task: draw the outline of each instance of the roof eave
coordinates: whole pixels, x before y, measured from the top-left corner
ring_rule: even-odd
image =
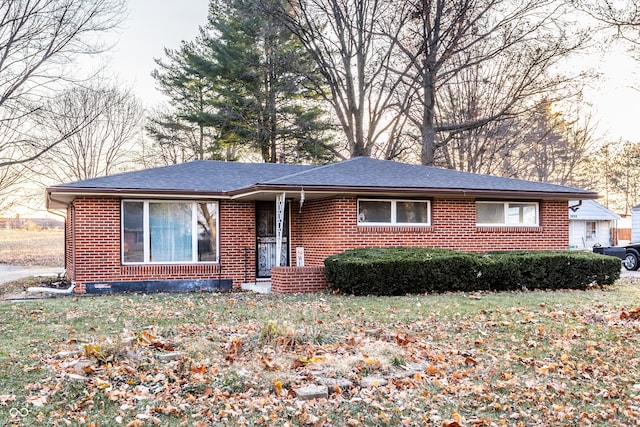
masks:
[[[228,199],[230,197],[220,193],[206,192],[195,190],[155,189],[106,188],[59,187],[54,186],[46,188],[46,209],[65,209],[75,197],[86,196],[98,196],[102,197],[106,196],[129,197],[163,197],[170,196],[176,198]]]
[[[571,200],[580,199],[578,200],[596,199],[600,197],[597,193],[585,191],[567,192],[527,191],[515,190],[466,189],[452,188],[418,188],[396,187],[330,186],[298,185],[274,185],[260,184],[246,188],[225,193],[234,198],[240,198],[255,194],[266,192],[272,193],[281,192],[300,192],[303,188],[306,193],[311,192],[333,194],[362,194],[385,193],[433,195],[443,196],[448,195],[459,197],[491,197],[525,199]]]
[[[303,189],[309,193],[324,194],[328,196],[338,194],[377,194],[423,195],[441,196],[525,199],[570,200],[579,200],[596,199],[600,196],[594,192],[559,192],[471,189],[445,188],[372,187],[358,186],[323,186],[258,184],[253,186],[227,192],[207,192],[195,190],[160,189],[102,188],[70,187],[55,186],[46,188],[46,209],[65,209],[75,197],[84,196],[148,197],[200,198],[215,199],[233,199],[248,198],[267,193],[292,192],[299,192]]]

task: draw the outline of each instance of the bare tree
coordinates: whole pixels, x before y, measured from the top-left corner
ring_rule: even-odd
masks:
[[[609,28],[614,28],[618,36],[636,45],[640,45],[640,6],[636,0],[570,0],[570,3],[579,10],[586,13]]]
[[[12,208],[17,202],[16,198],[14,196],[18,189],[19,184],[26,178],[25,172],[21,166],[17,165],[10,167],[0,168],[0,212],[5,212]]]
[[[97,53],[105,49],[99,38],[99,34],[114,28],[121,20],[125,11],[126,0],[35,0],[25,1],[1,0],[0,5],[0,168],[21,164],[34,160],[69,136],[51,136],[44,133],[32,119],[42,113],[43,104],[59,90],[61,82],[70,82],[74,73],[68,67],[77,55]],[[87,116],[87,121],[68,131],[72,133],[82,129],[91,118]]]
[[[55,132],[65,138],[42,156],[37,168],[43,176],[58,182],[81,180],[102,176],[117,172],[125,168],[135,144],[141,138],[142,124],[142,108],[137,99],[128,91],[123,91],[114,86],[94,86],[72,88],[48,104],[46,120],[51,133]],[[89,124],[80,126],[88,116],[92,118]]]
[[[202,128],[188,121],[181,119],[181,115],[175,112],[170,106],[157,107],[146,120],[145,130],[147,134],[154,141],[148,156],[154,158],[156,163],[168,165],[180,163],[205,158],[204,147],[202,144],[203,138]]]
[[[591,179],[591,186],[604,195],[604,205],[619,212],[630,214],[633,207],[637,204],[640,197],[640,146],[635,142],[621,140],[612,141],[602,145],[591,157],[586,172],[587,177]]]
[[[263,9],[276,14],[300,40],[316,63],[322,79],[316,82],[318,91],[331,106],[346,140],[346,147],[350,156],[370,156],[377,150],[380,156],[390,158],[399,155],[403,149],[398,145],[403,128],[402,113],[407,99],[399,98],[395,89],[399,83],[397,77],[390,72],[395,42],[382,34],[395,31],[389,27],[398,4],[385,0],[283,0],[283,6],[275,11],[271,0],[258,0],[269,3]]]
[[[583,168],[588,160],[588,156],[595,148],[597,140],[595,135],[596,129],[596,124],[590,114],[582,112],[578,107],[572,110],[565,107],[561,113],[557,106],[544,99],[537,107],[528,114],[524,121],[528,130],[521,133],[519,156],[518,160],[522,166],[517,177],[528,179],[552,182],[564,185],[580,185],[578,172]]]
[[[434,163],[448,168],[473,172],[513,176],[514,171],[509,168],[509,159],[518,144],[514,135],[521,131],[516,115],[512,112],[485,123],[441,133],[436,143],[440,149],[434,153]],[[458,73],[452,77],[449,83],[442,86],[437,95],[439,122],[459,124],[477,122],[493,112],[505,99],[508,94],[509,83],[508,78],[513,69],[519,68],[516,57],[511,61],[499,61],[482,63],[460,69]]]
[[[472,0],[410,0],[403,3],[399,11],[401,32],[397,35],[391,35],[409,66],[399,69],[408,85],[406,89],[412,92],[408,113],[413,125],[419,128],[422,164],[436,164],[437,150],[447,144],[457,133],[483,126],[492,121],[508,118],[521,112],[524,101],[545,91],[553,90],[567,79],[550,79],[549,70],[567,55],[581,46],[585,39],[584,34],[568,34],[568,25],[562,25],[563,9],[554,0],[528,0],[521,2],[502,0],[488,0],[480,2]],[[499,76],[501,92],[493,94],[493,103],[476,115],[462,122],[449,120],[439,113],[440,92],[460,84],[460,74],[469,69],[480,70],[480,65],[490,72],[479,77]]]

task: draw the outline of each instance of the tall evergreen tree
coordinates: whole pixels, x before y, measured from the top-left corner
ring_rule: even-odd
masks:
[[[161,91],[169,97],[176,111],[174,117],[199,128],[199,142],[195,147],[196,158],[222,158],[233,160],[238,156],[258,153],[265,162],[277,162],[281,153],[293,161],[324,162],[334,157],[334,151],[326,136],[329,126],[319,102],[318,86],[309,82],[317,77],[314,63],[291,32],[268,15],[260,13],[253,0],[211,0],[208,23],[195,42],[184,42],[179,50],[165,50],[167,61],[156,60],[159,67],[153,74]],[[175,122],[168,117],[152,122],[156,136],[164,133],[159,127]],[[189,141],[175,141],[184,146]],[[166,140],[157,142],[166,144]]]
[[[171,143],[181,147],[188,147],[190,152],[186,154],[186,159],[213,159],[224,158],[220,151],[219,143],[214,136],[213,124],[209,118],[212,111],[211,100],[213,96],[211,82],[192,65],[194,58],[198,58],[203,54],[201,50],[201,39],[194,42],[183,42],[180,48],[175,50],[165,49],[166,60],[156,59],[157,68],[152,73],[160,91],[169,98],[174,111],[158,114],[150,119],[147,130],[153,139],[166,150],[167,139],[161,136],[168,133],[172,135]],[[187,132],[175,133],[176,121],[182,121],[181,128],[185,129],[192,128]],[[194,140],[193,134],[197,135]]]
[[[333,158],[333,150],[325,135],[329,129],[318,100],[317,86],[310,81],[317,78],[314,63],[293,34],[271,16],[260,12],[254,0],[225,0],[211,3],[207,37],[203,41],[203,55],[192,57],[192,66],[213,84],[215,96],[211,101],[214,112],[209,119],[215,124],[221,144],[248,143],[251,148],[259,152],[265,162],[276,162],[281,152],[292,160],[323,161]]]

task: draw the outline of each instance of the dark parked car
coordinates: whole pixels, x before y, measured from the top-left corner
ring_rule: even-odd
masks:
[[[640,266],[640,243],[632,243],[623,247],[604,247],[599,245],[593,246],[593,252],[613,256],[620,258],[625,269],[633,271],[637,270]]]

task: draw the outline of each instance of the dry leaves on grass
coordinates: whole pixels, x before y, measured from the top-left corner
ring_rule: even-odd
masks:
[[[67,343],[39,360],[52,374],[42,382],[29,385],[28,405],[35,409],[47,404],[52,422],[88,423],[92,415],[109,407],[118,424],[136,426],[175,424],[180,425],[301,425],[322,426],[351,425],[402,426],[417,425],[457,426],[628,425],[640,423],[640,358],[637,351],[640,323],[630,316],[622,319],[618,311],[595,310],[569,311],[543,305],[538,310],[518,308],[482,310],[469,317],[457,316],[445,321],[431,314],[410,323],[365,323],[336,315],[334,324],[318,331],[318,321],[298,324],[276,320],[263,322],[249,320],[234,325],[212,320],[205,322],[186,321],[171,331],[152,325],[136,330],[125,330],[121,335],[97,337],[89,344],[71,336]],[[327,384],[327,398],[300,400],[296,391],[305,386]],[[0,396],[0,404],[13,402],[10,396]]]

